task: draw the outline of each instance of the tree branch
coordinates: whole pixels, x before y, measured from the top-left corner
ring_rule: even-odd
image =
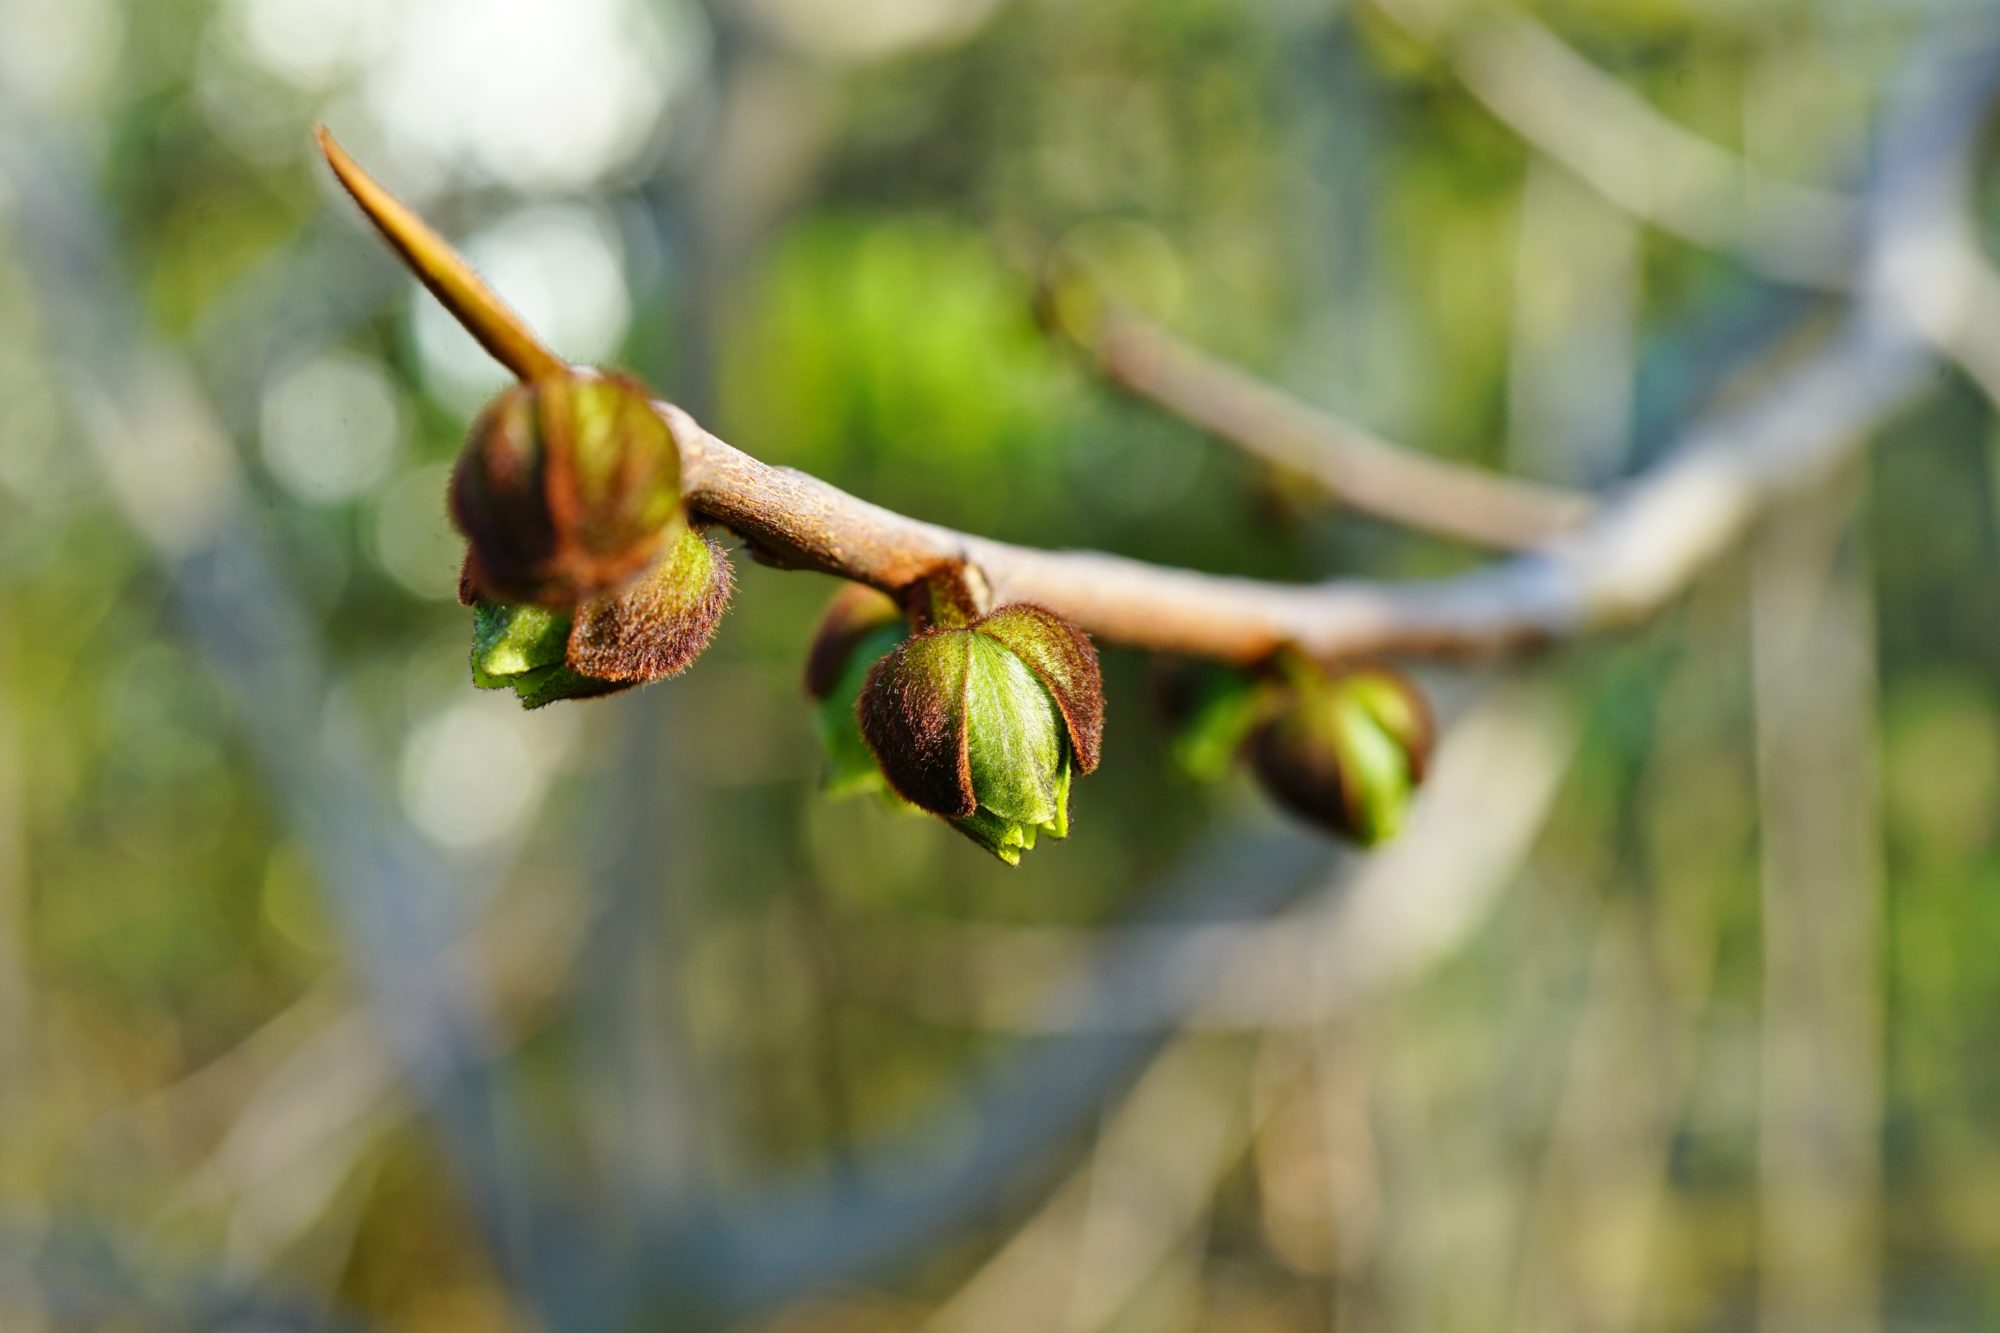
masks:
[[[1335,497],[1354,508],[1419,529],[1502,550],[1532,549],[1576,528],[1591,511],[1590,497],[1564,489],[1482,471],[1399,447],[1350,422],[1311,407],[1204,352],[1159,325],[1092,293],[1102,312],[1086,322],[1056,316],[1050,324],[1109,380],[1254,456],[1308,476]]]
[[[1916,336],[1872,311],[1859,314],[1809,360],[1782,373],[1753,403],[1717,416],[1693,431],[1666,462],[1611,499],[1585,528],[1547,548],[1459,576],[1419,581],[1336,580],[1313,585],[1287,585],[1166,568],[1095,552],[1051,552],[987,540],[894,514],[795,470],[770,468],[713,436],[673,405],[661,405],[687,455],[688,499],[695,512],[743,536],[760,557],[782,567],[812,569],[892,590],[943,561],[968,560],[983,568],[999,601],[1036,601],[1102,638],[1150,649],[1249,663],[1288,643],[1324,660],[1382,653],[1458,656],[1517,650],[1581,633],[1627,626],[1660,609],[1738,538],[1762,508],[1823,476],[1859,449],[1866,431],[1924,385],[1929,359]]]
[[[676,407],[661,405],[689,457],[689,501],[696,512],[744,536],[761,558],[894,590],[942,560],[969,559],[984,569],[999,599],[1040,602],[1100,637],[1145,648],[1240,661],[1253,661],[1286,642],[1325,660],[1381,653],[1451,656],[1500,652],[1633,624],[1660,610],[1738,539],[1766,507],[1825,478],[1862,449],[1868,432],[1926,386],[1933,363],[1901,256],[1930,249],[1925,238],[1950,229],[1995,77],[1993,51],[1973,44],[1973,55],[1924,61],[1932,98],[1885,130],[1854,309],[1812,354],[1776,373],[1756,397],[1699,422],[1656,466],[1607,499],[1585,526],[1546,547],[1463,575],[1426,581],[1343,580],[1292,586],[1167,569],[1102,553],[1041,551],[987,540],[894,514],[802,473],[768,467],[711,435]]]
[[[1656,612],[1740,537],[1764,506],[1823,477],[1859,450],[1869,429],[1923,387],[1931,359],[1889,263],[1907,234],[1936,226],[1935,206],[1955,195],[1936,183],[1961,176],[1991,81],[1984,67],[1936,99],[1944,109],[1899,126],[1875,181],[1861,297],[1850,317],[1811,358],[1776,375],[1758,398],[1701,424],[1659,465],[1604,503],[1587,525],[1548,546],[1469,574],[1424,582],[1341,581],[1288,586],[1165,568],[1106,554],[1044,551],[987,540],[896,514],[803,473],[770,467],[718,439],[675,404],[657,403],[682,449],[684,493],[692,513],[741,535],[759,558],[780,567],[817,570],[894,591],[944,563],[963,559],[983,568],[999,601],[1039,602],[1099,637],[1144,648],[1240,662],[1258,661],[1286,643],[1326,660],[1382,653],[1466,655],[1518,649],[1577,634],[1625,626]],[[407,210],[377,207],[388,196],[343,160],[342,180],[406,258],[449,248]],[[506,307],[474,278],[453,284],[452,311],[478,323],[480,306]]]

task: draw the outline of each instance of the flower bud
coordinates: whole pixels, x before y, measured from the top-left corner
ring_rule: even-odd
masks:
[[[1203,660],[1157,660],[1150,676],[1154,705],[1170,729],[1169,753],[1175,767],[1193,781],[1215,782],[1229,772],[1248,737],[1275,707],[1284,690],[1281,683],[1267,676]]]
[[[903,615],[893,599],[862,584],[847,584],[835,595],[823,617],[808,655],[804,680],[805,693],[815,704],[817,730],[827,762],[821,788],[828,796],[846,796],[869,792],[888,793],[882,774],[862,736],[856,710],[865,681],[874,663],[896,648],[908,635]]]
[[[936,626],[910,638],[870,669],[857,710],[862,734],[892,788],[906,800],[945,819],[1006,863],[1015,865],[1042,832],[1061,839],[1068,831],[1068,794],[1073,773],[1094,771],[1101,747],[1103,702],[1099,665],[1088,639],[1068,622],[1040,607],[1013,604],[959,626]]]
[[[643,385],[619,375],[570,373],[520,383],[504,391],[477,417],[452,475],[449,497],[451,513],[472,547],[469,569],[480,596],[564,610],[614,593],[654,564],[682,526],[679,453],[670,428],[653,408]]]
[[[1385,668],[1365,666],[1329,677],[1296,672],[1282,703],[1252,736],[1247,750],[1253,770],[1273,797],[1297,814],[1367,846],[1385,840],[1398,832],[1414,791],[1424,776],[1434,735],[1432,719],[1422,697],[1404,676]]]
[[[561,700],[599,696],[680,673],[704,650],[713,635],[732,589],[732,573],[725,551],[705,534],[683,528],[663,560],[622,591],[563,611],[527,604],[474,600],[474,634],[471,661],[474,684],[483,689],[512,688],[530,710]]]

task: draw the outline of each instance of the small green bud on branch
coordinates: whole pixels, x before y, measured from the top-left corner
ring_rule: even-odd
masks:
[[[1400,828],[1411,799],[1425,774],[1435,735],[1433,719],[1420,694],[1404,676],[1385,667],[1368,666],[1327,674],[1309,667],[1293,671],[1271,713],[1250,737],[1246,754],[1259,781],[1279,803],[1313,822],[1368,846],[1393,836]]]
[[[1015,605],[1002,608],[961,625],[938,625],[913,636],[870,669],[859,703],[860,731],[892,788],[907,801],[944,819],[1008,864],[1016,864],[1042,833],[1058,839],[1067,836],[1069,790],[1074,772],[1093,772],[1100,754],[1103,723],[1102,680],[1095,653],[1084,634],[1040,606]]]
[[[1241,756],[1271,797],[1298,815],[1365,846],[1394,835],[1427,766],[1436,728],[1424,699],[1405,675],[1380,665],[1364,665],[1329,671],[1289,650],[1275,655],[1258,671],[1239,671],[1211,663],[1184,661],[1163,665],[1155,679],[1155,700],[1173,730],[1170,751],[1181,770],[1201,782],[1218,779]]]

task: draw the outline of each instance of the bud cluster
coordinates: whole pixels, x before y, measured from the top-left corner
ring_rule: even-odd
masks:
[[[639,383],[616,374],[572,372],[524,382],[503,392],[476,420],[454,472],[448,502],[468,542],[459,595],[475,612],[472,670],[477,687],[514,689],[526,708],[605,694],[680,673],[705,649],[729,600],[733,574],[722,546],[687,524],[679,493],[680,460],[673,434]]]
[[[541,342],[434,230],[369,177],[321,130],[320,143],[342,183],[417,275],[481,344],[520,378],[477,417],[450,481],[449,510],[468,542],[460,598],[474,609],[473,680],[480,688],[514,690],[525,707],[601,695],[681,672],[707,647],[731,593],[732,571],[722,547],[687,521],[679,440],[643,384],[619,374],[572,368]],[[832,792],[873,788],[942,818],[1010,865],[1044,835],[1066,837],[1072,778],[1098,766],[1105,708],[1099,663],[1088,637],[1053,611],[1027,603],[993,607],[989,583],[975,565],[946,563],[890,597],[856,586],[836,596],[810,654],[806,690],[818,704]],[[1214,669],[1180,678],[1168,702],[1184,725],[1174,753],[1189,770],[1213,776],[1241,755],[1276,799],[1307,818],[1368,844],[1394,834],[1426,767],[1434,729],[1422,698],[1404,677],[1378,666],[1329,672],[1283,653],[1251,677]],[[1081,341],[1095,340],[1105,311],[1081,273],[1048,291],[1045,314]]]

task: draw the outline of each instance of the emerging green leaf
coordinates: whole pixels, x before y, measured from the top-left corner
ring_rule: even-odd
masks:
[[[1096,769],[1100,756],[1103,726],[1103,686],[1097,655],[1085,634],[1049,610],[1025,603],[1002,608],[976,622],[976,632],[1001,644],[1031,670],[1059,708],[1080,770],[1087,775]]]
[[[681,672],[700,654],[712,637],[730,595],[733,576],[725,552],[707,535],[683,528],[666,557],[627,589],[564,612],[533,605],[475,600],[472,671],[477,688],[511,688],[531,710],[560,700],[600,696]]]

